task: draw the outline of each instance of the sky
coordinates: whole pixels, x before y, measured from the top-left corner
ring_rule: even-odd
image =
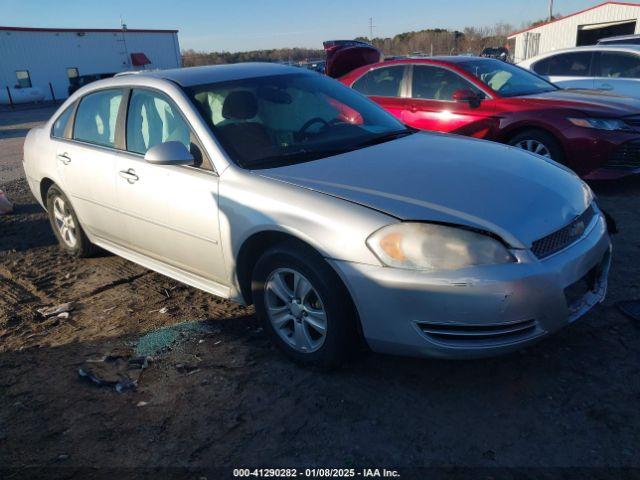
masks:
[[[129,28],[177,29],[181,49],[194,49],[200,51],[238,51],[299,46],[297,47],[320,48],[324,39],[347,39],[369,35],[369,17],[373,18],[374,36],[385,37],[408,31],[432,28],[462,29],[466,26],[490,26],[498,22],[505,22],[520,28],[525,22],[546,17],[549,0],[261,0],[0,0],[0,26],[13,26],[79,28],[119,28],[121,16]],[[554,12],[565,15],[603,2],[594,0],[554,0]]]

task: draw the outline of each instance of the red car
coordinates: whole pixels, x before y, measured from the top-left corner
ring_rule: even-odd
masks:
[[[407,58],[383,62],[379,52],[369,45],[356,42],[327,42],[327,74],[337,78],[343,83],[368,96],[408,125],[419,129],[460,134],[504,143],[522,148],[550,158],[566,165],[585,178],[615,178],[640,172],[640,100],[603,93],[562,90],[531,72],[496,59],[462,56],[422,58]]]

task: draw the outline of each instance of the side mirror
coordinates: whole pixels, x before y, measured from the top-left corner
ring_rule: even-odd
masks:
[[[481,99],[473,90],[469,89],[459,89],[454,92],[452,96],[453,100],[457,102],[479,103]]]
[[[154,146],[147,151],[144,157],[145,161],[152,164],[161,165],[194,165],[195,159],[183,144],[177,141],[169,141]]]

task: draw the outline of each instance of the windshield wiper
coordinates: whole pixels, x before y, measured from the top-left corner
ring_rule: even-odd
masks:
[[[242,166],[249,169],[277,167],[310,161],[341,154],[386,142],[412,134],[419,130],[409,127],[402,130],[387,133],[375,136],[361,143],[350,145],[340,148],[332,149],[310,150],[302,149],[292,152],[275,155],[270,156],[250,161],[243,162]]]
[[[301,150],[294,152],[271,156],[258,159],[254,161],[243,162],[243,166],[250,169],[259,168],[265,168],[288,165],[305,162],[344,153],[350,149],[341,149],[319,150],[312,151],[308,150]]]
[[[364,142],[357,145],[356,149],[375,145],[379,144],[399,138],[410,135],[417,132],[417,130],[409,127],[402,130],[387,133],[376,136],[369,139]]]

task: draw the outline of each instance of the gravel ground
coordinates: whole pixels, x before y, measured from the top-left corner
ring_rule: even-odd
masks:
[[[0,114],[0,187],[17,203],[16,214],[0,218],[0,477],[11,478],[39,477],[81,478],[200,478],[194,472],[214,472],[206,478],[226,478],[235,466],[399,468],[403,478],[446,478],[467,473],[474,478],[553,478],[573,474],[580,478],[620,478],[640,474],[639,436],[640,414],[640,327],[615,308],[617,301],[640,298],[640,218],[640,178],[594,186],[602,204],[615,218],[621,232],[614,237],[615,252],[607,301],[580,321],[530,349],[506,357],[460,362],[395,358],[364,352],[339,372],[325,374],[293,366],[271,347],[250,310],[178,283],[110,254],[80,261],[64,256],[57,248],[44,212],[36,204],[18,170],[21,143],[28,127],[51,114],[51,108]],[[112,386],[98,386],[78,376],[78,369],[137,379],[138,387],[118,394]],[[68,318],[44,318],[36,309],[73,301],[75,305]],[[146,369],[132,369],[129,361],[142,351],[153,354]],[[454,465],[484,470],[447,470]],[[178,324],[199,321],[191,329]]]

